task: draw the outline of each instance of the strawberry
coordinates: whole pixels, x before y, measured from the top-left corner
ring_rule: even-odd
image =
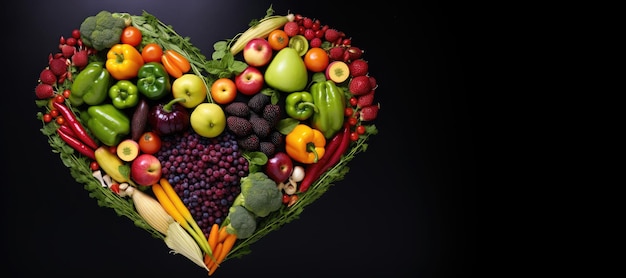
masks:
[[[62,53],[65,58],[69,58],[76,52],[76,48],[72,46],[65,44],[66,45],[61,45],[60,48]]]
[[[45,84],[53,85],[57,82],[57,78],[55,74],[48,68],[45,68],[40,74],[40,81]]]
[[[49,61],[49,67],[50,69],[57,77],[62,75],[66,73],[67,72],[67,68],[66,59],[61,57],[59,58],[54,58]]]
[[[331,48],[329,51],[329,55],[330,59],[335,61],[339,60],[343,60],[344,48],[339,46],[338,46]]]
[[[357,97],[357,101],[356,106],[360,108],[372,105],[373,103],[374,98],[375,90],[372,90],[368,93],[364,94]]]
[[[324,36],[325,39],[330,42],[334,42],[341,38],[341,34],[338,30],[329,28],[325,33]]]
[[[374,120],[377,116],[378,112],[380,108],[380,103],[375,104],[377,105],[372,105],[364,107],[361,108],[359,115],[359,119],[362,121],[370,121]]]
[[[371,85],[368,76],[362,75],[364,76],[360,76],[354,77],[350,80],[349,85],[349,90],[353,95],[357,96],[365,94],[371,91]]]
[[[283,29],[288,36],[291,37],[292,37],[298,34],[299,30],[299,28],[298,23],[294,21],[289,21],[291,22],[287,22],[284,26]]]
[[[377,85],[377,81],[376,80],[373,76],[369,76],[370,87],[373,89],[376,89]]]
[[[358,59],[353,61],[349,64],[348,65],[350,72],[350,73],[353,77],[366,75],[368,72],[368,64],[365,60],[361,59]]]
[[[73,55],[71,59],[72,59],[72,63],[77,67],[81,69],[85,67],[88,63],[88,51],[86,50],[80,50]]]
[[[347,51],[345,51],[349,53],[349,60],[351,60],[353,61],[360,58],[363,55],[364,51],[357,47],[351,46],[352,47],[348,47]]]
[[[39,99],[46,99],[52,97],[54,94],[54,90],[52,86],[49,84],[41,83],[36,86],[35,91],[36,97]]]

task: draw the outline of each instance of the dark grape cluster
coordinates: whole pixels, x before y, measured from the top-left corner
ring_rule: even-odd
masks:
[[[224,132],[217,137],[213,138],[202,137],[191,130],[183,133],[163,137],[161,150],[156,154],[162,165],[162,177],[169,181],[190,211],[194,219],[207,237],[212,223],[220,224],[228,214],[229,209],[235,198],[240,192],[240,179],[248,174],[248,160],[243,157],[236,140],[235,136],[228,132]]]

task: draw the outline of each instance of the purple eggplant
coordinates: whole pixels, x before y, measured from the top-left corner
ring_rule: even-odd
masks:
[[[148,118],[148,122],[154,131],[159,135],[164,136],[185,131],[189,128],[190,122],[190,112],[183,106],[177,102],[184,101],[184,98],[176,98],[165,104],[159,104],[152,107]]]

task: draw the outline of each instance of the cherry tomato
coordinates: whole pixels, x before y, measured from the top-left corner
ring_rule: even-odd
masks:
[[[132,26],[128,26],[124,28],[120,39],[122,43],[129,44],[136,47],[137,46],[141,43],[142,39],[142,34],[140,30],[136,27]]]
[[[99,169],[99,165],[97,161],[92,161],[90,164],[90,169],[93,171],[95,171]]]
[[[366,130],[365,127],[366,126],[360,125],[356,127],[356,132],[361,135],[362,134],[364,134]]]
[[[145,63],[152,62],[161,62],[161,59],[163,55],[163,50],[161,46],[155,43],[149,43],[144,46],[141,53],[143,59]]]
[[[65,102],[65,97],[61,94],[56,94],[54,98],[54,101],[61,104]]]
[[[350,135],[350,139],[353,141],[357,141],[359,138],[359,134],[356,132],[352,132]]]
[[[50,109],[49,115],[53,117],[54,118],[55,118],[59,115],[59,111],[55,109],[51,110]]]
[[[286,32],[280,29],[276,29],[269,34],[267,39],[270,44],[270,45],[273,50],[280,50],[288,46],[289,42],[289,37]]]
[[[326,51],[319,47],[313,47],[308,50],[304,56],[304,62],[306,67],[309,71],[316,72],[320,72],[324,71],[327,67],[329,63],[329,57]]]
[[[147,132],[146,132],[140,137],[138,141],[141,152],[149,154],[153,154],[157,153],[160,149],[161,147],[161,139],[155,132],[149,131]]]
[[[52,121],[53,117],[48,113],[47,113],[43,115],[43,121],[46,123],[48,123]]]
[[[71,91],[69,89],[65,89],[62,93],[63,97],[67,99],[68,98],[70,97]]]
[[[66,124],[64,123],[66,122],[64,117],[62,116],[57,116],[55,120],[57,124],[62,125]]]

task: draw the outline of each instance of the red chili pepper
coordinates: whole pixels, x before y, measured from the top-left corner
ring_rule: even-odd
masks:
[[[54,109],[57,109],[66,120],[67,125],[71,128],[76,136],[74,136],[92,149],[97,149],[98,146],[94,139],[92,139],[86,131],[84,127],[76,118],[73,112],[65,105],[57,102],[53,102]]]
[[[95,155],[94,150],[85,145],[85,144],[78,139],[74,137],[71,136],[63,131],[63,129],[59,128],[57,132],[61,138],[62,139],[70,146],[82,154],[94,160],[95,160]]]
[[[300,183],[299,190],[301,192],[305,192],[324,172],[337,163],[347,148],[350,141],[349,139],[350,129],[349,125],[344,124],[344,129],[340,132],[334,135],[330,141],[325,145],[325,155],[316,163],[307,165],[304,178]]]
[[[61,125],[59,125],[58,129],[62,132],[72,137],[76,137],[76,135],[70,127],[65,124]]]

